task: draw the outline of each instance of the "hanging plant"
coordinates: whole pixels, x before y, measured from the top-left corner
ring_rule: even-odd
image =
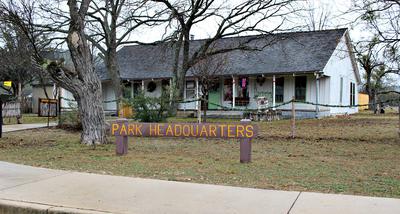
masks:
[[[266,80],[266,78],[262,76],[257,76],[256,81],[260,86],[262,86]]]
[[[150,92],[154,92],[157,86],[157,84],[153,81],[152,81],[148,83],[147,87],[147,91]]]

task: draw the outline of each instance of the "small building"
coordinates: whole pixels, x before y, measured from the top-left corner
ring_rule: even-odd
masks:
[[[359,93],[358,104],[363,106],[359,107],[360,110],[368,110],[369,108],[368,103],[369,105],[369,95],[365,93]]]
[[[296,112],[301,117],[315,117],[318,111],[318,116],[327,116],[341,114],[352,114],[358,112],[358,108],[350,106],[358,104],[359,97],[357,89],[360,82],[360,76],[352,49],[350,37],[347,29],[328,30],[307,32],[296,32],[275,34],[226,38],[219,40],[215,46],[217,48],[225,48],[234,47],[244,41],[252,41],[247,44],[260,50],[253,51],[236,50],[225,53],[229,69],[218,75],[219,79],[209,94],[208,99],[210,103],[207,107],[210,111],[218,112],[227,108],[232,108],[231,114],[239,113],[249,109],[257,109],[257,97],[267,97],[270,106],[274,106],[290,101],[292,97],[305,103],[296,103]],[[134,96],[139,90],[144,90],[147,96],[160,96],[164,85],[168,85],[172,77],[173,59],[173,49],[168,43],[156,45],[136,45],[126,46],[118,51],[118,57],[121,79],[130,96]],[[188,100],[196,98],[200,92],[197,80],[189,70],[187,75],[183,99]],[[103,97],[104,101],[114,100],[115,98],[110,79],[104,69],[99,70],[103,85]],[[180,104],[179,110],[191,111],[197,109],[200,105],[196,102]],[[195,51],[205,40],[191,40],[191,52]],[[116,102],[106,102],[104,106],[106,111],[116,111]],[[290,113],[291,103],[278,107],[285,115]],[[317,107],[312,104],[323,104],[340,105],[349,107]]]
[[[39,108],[39,99],[55,99],[59,100],[59,104],[58,108],[69,109],[77,105],[72,93],[63,88],[59,87],[51,80],[49,76],[43,76],[40,82],[38,78],[31,84],[32,88],[32,113],[38,114]],[[61,58],[65,60],[65,66],[72,68],[73,66],[72,60],[69,51],[58,49],[60,50],[43,51],[42,54],[47,58],[54,60],[61,59]]]
[[[32,84],[32,113],[37,114],[38,114],[39,110],[39,100],[42,99],[54,99],[59,100],[60,98],[63,98],[59,101],[59,105],[64,109],[68,109],[72,107],[72,106],[76,106],[76,102],[75,101],[71,101],[69,100],[74,100],[72,93],[62,88],[55,85],[52,81],[49,80],[42,84],[41,85],[38,81],[34,81]],[[46,95],[47,92],[47,97]]]

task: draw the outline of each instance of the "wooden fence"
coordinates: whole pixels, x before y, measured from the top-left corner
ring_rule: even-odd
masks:
[[[15,102],[9,102],[3,103],[3,109],[2,114],[3,118],[19,117],[21,114],[21,106],[19,102],[17,102],[13,101]]]

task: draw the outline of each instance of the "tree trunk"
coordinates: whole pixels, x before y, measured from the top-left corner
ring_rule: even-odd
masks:
[[[375,109],[375,104],[373,103],[375,102],[374,98],[375,100],[374,95],[373,93],[369,93],[369,107],[368,105],[369,110],[374,111]]]
[[[79,112],[82,123],[83,130],[81,134],[81,143],[89,145],[102,144],[107,142],[106,136],[105,121],[102,103],[101,94],[101,87],[97,90],[90,90],[80,92],[83,93],[80,99],[78,99]]]
[[[109,75],[110,75],[112,86],[114,90],[116,102],[117,114],[119,115],[120,108],[120,104],[123,97],[122,87],[121,83],[120,74],[117,62],[117,59],[116,48],[110,48],[107,54],[106,60],[107,70]]]
[[[372,96],[374,96],[371,89],[371,71],[367,72],[366,70],[366,91],[369,97],[369,104],[368,109],[370,110],[374,110],[374,106],[373,101],[374,103],[374,97]]]
[[[20,105],[20,114],[21,115],[17,116],[17,124],[22,124],[21,120],[22,118],[22,83],[20,82],[18,82],[18,86],[17,99]]]
[[[91,51],[86,39],[85,30],[85,17],[91,0],[82,0],[79,6],[77,0],[68,0],[69,11],[71,19],[69,25],[69,29],[67,39],[67,43],[71,56],[72,61],[75,69],[71,70],[65,67],[60,63],[56,61],[47,66],[48,71],[57,84],[71,92],[78,103],[78,108],[83,129],[81,136],[81,143],[90,145],[95,144],[102,144],[107,143],[104,112],[103,110],[101,92],[102,91],[101,82],[97,74],[94,69]]]
[[[179,73],[180,53],[182,45],[183,36],[181,35],[180,35],[178,40],[175,42],[174,47],[174,61],[173,70],[172,85],[170,86],[171,94],[172,94],[171,101],[170,115],[176,115],[179,103],[177,102],[178,98],[182,97],[184,96],[180,96],[180,92],[179,94],[180,89],[178,89],[178,85]]]
[[[372,110],[374,113],[375,115],[377,112],[377,104],[376,93],[374,89],[372,89],[371,92],[371,96],[369,97],[371,109],[369,110]]]

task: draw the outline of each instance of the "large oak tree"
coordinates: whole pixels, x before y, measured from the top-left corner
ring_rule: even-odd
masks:
[[[71,92],[77,102],[83,129],[81,136],[81,143],[90,145],[106,143],[106,128],[102,102],[101,83],[99,78],[94,69],[91,51],[85,33],[85,22],[91,0],[83,0],[79,2],[76,0],[68,0],[68,9],[69,13],[68,32],[66,40],[73,64],[73,68],[65,66],[63,59],[57,60],[50,60],[43,57],[40,48],[40,43],[39,38],[43,35],[43,31],[37,28],[35,21],[35,10],[34,3],[27,1],[23,1],[18,3],[12,2],[2,2],[1,9],[2,17],[14,25],[19,27],[34,48],[34,53],[33,57],[40,67],[46,70],[54,82]]]

